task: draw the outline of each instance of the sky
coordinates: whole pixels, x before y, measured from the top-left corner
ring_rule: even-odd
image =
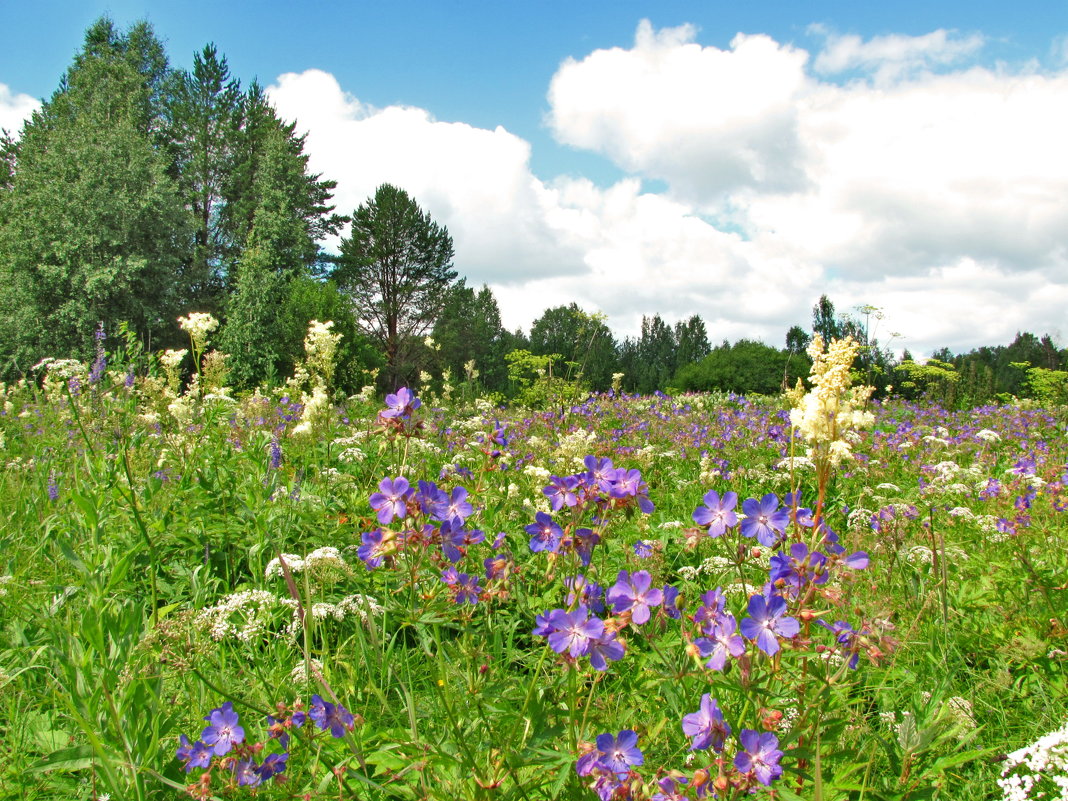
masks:
[[[1011,341],[1017,332],[1049,333],[1063,347],[1068,337],[1068,2],[805,2],[482,2],[289,2],[0,0],[0,126],[13,132],[55,90],[91,22],[106,13],[122,28],[146,18],[166,45],[172,67],[189,68],[194,53],[212,41],[244,86],[258,79],[281,115],[306,133],[311,168],[336,182],[337,210],[349,214],[386,181],[405,188],[454,237],[456,270],[472,285],[492,287],[508,329],[525,328],[547,308],[572,302],[601,314],[618,337],[638,335],[643,315],[660,314],[669,324],[699,314],[713,342],[751,338],[781,347],[789,326],[810,327],[812,306],[826,293],[840,313],[876,306],[866,319],[883,345],[922,357],[943,346],[957,352]]]

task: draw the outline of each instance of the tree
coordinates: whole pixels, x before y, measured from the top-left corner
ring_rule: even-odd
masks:
[[[449,291],[440,316],[432,330],[440,369],[449,369],[454,380],[462,380],[465,374],[465,365],[473,360],[482,385],[490,391],[504,392],[508,385],[508,366],[503,357],[511,348],[512,338],[503,327],[497,301],[489,287],[484,285],[477,293],[460,279]]]
[[[361,328],[383,351],[386,363],[383,373],[384,388],[395,389],[412,376],[411,359],[423,337],[431,330],[441,314],[449,289],[458,274],[452,269],[453,243],[447,229],[438,226],[403,189],[383,183],[372,198],[355,210],[350,235],[342,239],[334,278],[342,289],[351,296]]]
[[[161,66],[150,41],[147,25],[136,26],[137,41],[107,32],[108,24],[98,23],[87,36],[86,51],[79,55],[58,91],[26,124],[16,150],[14,178],[3,203],[0,260],[3,294],[0,298],[0,341],[6,362],[24,369],[42,356],[87,355],[91,350],[91,337],[99,320],[111,329],[123,320],[153,343],[175,323],[176,307],[172,286],[181,269],[180,254],[188,228],[178,195],[151,138],[153,84]],[[130,63],[148,62],[152,70],[145,74]]]
[[[239,81],[231,78],[225,57],[219,56],[214,45],[208,44],[201,53],[195,53],[192,72],[175,74],[165,102],[166,116],[165,133],[172,161],[172,172],[193,222],[191,249],[186,284],[187,301],[203,310],[215,310],[221,306],[225,279],[223,234],[219,222],[224,201],[223,190],[232,168],[233,153],[241,119],[241,94]]]
[[[574,365],[569,369],[560,364],[568,378],[583,378],[596,391],[605,391],[611,386],[612,374],[618,365],[615,341],[601,314],[584,312],[575,302],[567,306],[559,306],[548,309],[532,324],[529,338],[532,352],[536,355],[558,354],[564,361]]]
[[[829,343],[832,339],[841,339],[843,335],[841,324],[836,316],[834,305],[826,295],[821,295],[818,302],[814,305],[812,313],[812,329],[815,334],[821,335],[825,343]]]
[[[679,367],[702,359],[710,353],[711,349],[705,325],[701,318],[697,315],[692,315],[688,320],[677,322],[675,326],[675,340],[677,344],[677,350],[675,358],[676,366]]]
[[[800,326],[794,325],[788,331],[786,335],[786,350],[792,354],[799,354],[805,352],[811,342],[811,336],[806,333]]]

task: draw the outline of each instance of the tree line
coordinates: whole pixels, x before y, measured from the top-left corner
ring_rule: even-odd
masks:
[[[959,406],[1022,397],[1068,402],[1068,353],[1046,336],[1020,333],[1012,344],[956,355],[944,348],[922,364],[905,352],[900,360],[876,335],[881,313],[869,305],[841,315],[825,295],[814,304],[810,329],[792,325],[781,348],[748,339],[712,346],[704,321],[696,315],[672,324],[658,315],[643,317],[639,335],[617,340],[601,315],[570,304],[546,309],[527,332],[506,330],[491,289],[470,287],[455,269],[453,239],[404,190],[386,183],[349,215],[337,214],[331,200],[336,183],[309,171],[304,136],[280,118],[257,81],[244,88],[212,43],[195,54],[190,71],[172,69],[162,44],[145,21],[121,31],[106,17],[94,23],[55,92],[29,120],[18,137],[0,136],[0,375],[6,379],[26,374],[44,356],[89,358],[96,347],[94,332],[134,331],[146,353],[184,345],[176,318],[193,311],[209,312],[222,320],[216,345],[228,355],[230,382],[241,389],[289,376],[301,354],[309,320],[332,320],[341,340],[335,380],[341,391],[355,391],[375,374],[382,390],[423,381],[512,398],[542,381],[559,381],[581,390],[777,392],[809,373],[807,346],[816,332],[827,340],[851,335],[863,345],[856,369],[879,392]],[[338,254],[325,253],[319,243],[346,230]]]

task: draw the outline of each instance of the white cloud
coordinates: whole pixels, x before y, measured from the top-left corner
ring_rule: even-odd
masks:
[[[17,138],[20,133],[23,124],[41,104],[39,101],[24,93],[15,93],[6,85],[0,82],[0,128],[9,132],[12,136]]]
[[[885,83],[908,72],[953,64],[975,54],[983,47],[985,40],[981,35],[975,34],[959,37],[953,32],[941,29],[919,36],[891,35],[877,36],[866,41],[855,35],[838,35],[819,25],[810,26],[809,32],[825,36],[825,45],[813,65],[814,71],[821,74],[833,74],[859,69],[873,72],[879,82]]]
[[[700,46],[691,25],[658,31],[642,22],[632,47],[603,50],[563,63],[550,84],[548,125],[561,143],[603,154],[635,176],[606,188],[576,177],[542,181],[530,171],[530,144],[501,127],[491,130],[436,119],[425,110],[409,107],[371,108],[343,90],[332,76],[315,70],[281,76],[268,91],[282,116],[308,131],[312,169],[338,181],[337,207],[348,213],[386,181],[403,186],[454,235],[459,273],[494,287],[507,327],[528,326],[547,307],[575,301],[588,310],[603,310],[617,335],[637,334],[642,314],[660,313],[669,323],[699,313],[714,341],[756,336],[779,346],[789,325],[809,323],[812,304],[825,292],[842,312],[867,302],[885,309],[884,329],[906,333],[904,343],[918,356],[943,345],[957,349],[1008,342],[1018,329],[1059,334],[1068,293],[1068,166],[1061,152],[1068,133],[1068,73],[952,66],[977,52],[983,39],[937,32],[923,37],[882,36],[866,42],[832,35],[817,57],[762,35],[737,35],[727,50]],[[841,85],[820,80],[818,70],[862,70],[870,76]],[[662,179],[667,190],[643,193],[641,179]]]
[[[299,130],[309,130],[307,146],[311,169],[339,182],[334,201],[341,213],[349,213],[369,198],[383,182],[403,187],[438,223],[447,226],[456,246],[459,267],[474,286],[484,282],[511,283],[542,275],[574,270],[581,265],[581,256],[553,234],[550,224],[549,194],[529,170],[530,144],[500,127],[490,131],[461,123],[438,122],[426,110],[410,107],[371,108],[343,91],[333,76],[317,70],[282,75],[267,91],[283,119],[297,119]]]
[[[803,183],[796,126],[797,100],[806,94],[808,82],[805,72],[806,52],[776,43],[766,35],[737,35],[727,51],[696,45],[691,25],[655,33],[647,20],[639,24],[633,49],[598,50],[580,61],[567,59],[550,82],[548,124],[561,143],[601,152],[626,170],[670,182],[676,191],[710,196],[747,186],[792,189]]]

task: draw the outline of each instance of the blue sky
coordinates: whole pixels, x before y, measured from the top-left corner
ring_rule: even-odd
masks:
[[[659,313],[670,321],[700,313],[717,339],[750,336],[777,344],[790,324],[807,324],[812,303],[825,291],[842,311],[867,302],[884,305],[885,325],[906,335],[897,342],[920,352],[945,344],[959,349],[1009,340],[1018,328],[1068,335],[1061,310],[1068,295],[1068,222],[1059,208],[1064,171],[1053,133],[1068,135],[1065,119],[1068,3],[425,2],[41,2],[0,4],[0,124],[14,128],[32,99],[50,96],[90,23],[106,12],[121,26],[146,17],[166,44],[173,66],[188,67],[194,51],[213,41],[244,84],[258,77],[283,113],[308,131],[314,168],[339,182],[338,205],[347,212],[384,179],[407,186],[457,237],[457,268],[473,282],[493,285],[509,323],[526,326],[544,307],[574,300],[591,311],[603,311],[618,333],[635,333],[642,314]]]

